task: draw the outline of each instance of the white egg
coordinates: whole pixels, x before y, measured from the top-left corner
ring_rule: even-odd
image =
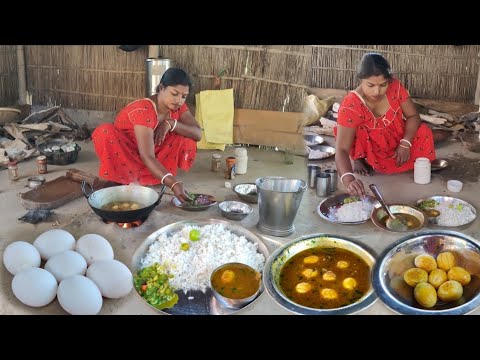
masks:
[[[104,297],[111,298],[120,298],[127,295],[131,290],[133,286],[133,278],[131,273],[127,266],[116,260],[101,260],[95,262],[88,267],[86,276],[92,280],[98,287]]]
[[[64,230],[60,229],[54,229],[46,231],[37,237],[33,244],[39,252],[43,260],[47,260],[54,255],[59,254],[67,250],[74,250],[75,246],[75,238],[68,232]]]
[[[57,291],[57,282],[52,274],[46,270],[39,268],[30,268],[17,273],[12,280],[12,289],[15,296],[24,304],[34,307],[40,307],[48,304],[55,299]]]
[[[60,254],[55,255],[50,258],[45,265],[45,270],[49,271],[56,279],[58,283],[70,276],[77,275],[85,275],[87,264],[83,256],[76,252],[71,250],[68,250]]]
[[[27,242],[23,241],[17,241],[8,245],[5,250],[3,256],[3,261],[5,266],[10,273],[14,275],[23,270],[30,268],[36,268],[40,267],[41,261],[40,254],[36,248],[31,244]]]
[[[114,256],[113,248],[109,242],[103,237],[99,235],[95,234],[87,234],[80,237],[76,243],[75,250],[83,256],[87,262],[88,266],[94,262],[100,260],[113,260]]]
[[[63,309],[70,314],[75,315],[93,315],[98,314],[102,307],[103,301],[100,291],[93,281],[81,275],[74,275],[63,280],[58,287],[57,297],[60,304]]]

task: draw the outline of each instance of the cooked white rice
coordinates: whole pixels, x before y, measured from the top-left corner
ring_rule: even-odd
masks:
[[[251,242],[243,236],[238,236],[227,229],[221,224],[212,224],[203,226],[186,226],[181,230],[169,236],[165,234],[160,235],[156,241],[150,245],[148,252],[141,261],[142,268],[157,262],[165,266],[174,277],[169,281],[172,287],[182,290],[186,293],[191,290],[200,290],[205,292],[209,285],[210,275],[215,268],[223,264],[231,262],[239,262],[250,266],[260,272],[262,271],[265,261],[264,255],[258,252],[258,244]],[[199,241],[190,241],[189,232],[193,229],[198,229],[201,235]],[[185,252],[180,248],[182,243],[187,243],[191,246]]]
[[[438,210],[440,214],[437,218],[437,225],[444,226],[460,226],[466,224],[475,219],[475,215],[469,206],[463,204],[457,200],[451,200],[447,201],[444,201],[434,207]]]
[[[344,204],[338,208],[333,207],[329,209],[329,213],[328,216],[331,220],[341,222],[355,222],[364,221],[368,219],[374,207],[371,203],[364,201],[355,201],[355,202]]]

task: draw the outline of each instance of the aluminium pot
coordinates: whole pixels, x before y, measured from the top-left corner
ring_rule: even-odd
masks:
[[[159,203],[166,189],[164,185],[159,193],[150,188],[137,185],[125,185],[110,187],[94,191],[93,187],[87,181],[82,181],[82,191],[86,198],[92,210],[106,222],[128,223],[140,220],[144,221]],[[144,207],[134,210],[117,211],[111,210],[105,210],[101,208],[114,201],[132,201],[138,203]],[[91,190],[87,193],[87,187]]]

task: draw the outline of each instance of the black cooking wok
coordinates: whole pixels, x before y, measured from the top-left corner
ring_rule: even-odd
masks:
[[[139,220],[143,221],[148,217],[151,212],[159,203],[166,189],[164,185],[159,193],[150,188],[136,185],[123,185],[106,188],[95,191],[91,185],[86,181],[82,181],[81,188],[92,210],[105,221],[121,223],[127,223]],[[103,210],[102,207],[114,201],[132,201],[138,203],[143,207],[139,209],[122,211]],[[87,193],[87,187],[91,190]]]

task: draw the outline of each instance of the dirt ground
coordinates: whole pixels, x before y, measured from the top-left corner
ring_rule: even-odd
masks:
[[[438,175],[444,179],[448,180],[451,179],[461,179],[462,182],[477,182],[480,176],[480,161],[477,159],[467,157],[459,153],[455,153],[448,156],[447,159],[448,163],[448,167],[438,172]]]

